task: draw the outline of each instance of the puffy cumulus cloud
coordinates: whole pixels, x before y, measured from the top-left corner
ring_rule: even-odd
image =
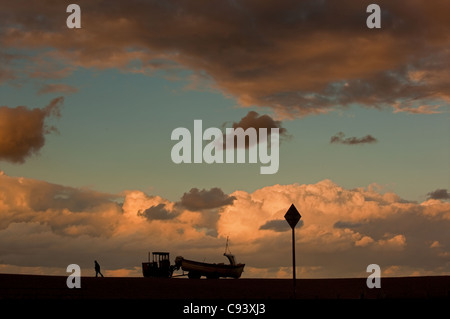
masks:
[[[249,260],[252,267],[259,265],[274,269],[281,266],[288,267],[290,263],[290,232],[282,232],[290,227],[283,227],[282,217],[293,202],[301,214],[303,222],[296,232],[300,263],[304,268],[298,268],[302,277],[355,276],[365,276],[365,267],[371,263],[377,263],[384,269],[394,265],[398,267],[397,275],[409,275],[416,271],[423,273],[433,272],[447,275],[450,270],[449,259],[443,255],[450,243],[450,238],[446,230],[450,226],[448,215],[450,204],[439,201],[428,201],[420,204],[409,202],[392,193],[379,193],[372,187],[347,190],[327,180],[312,185],[276,185],[260,189],[252,193],[239,191],[232,194],[237,198],[232,206],[225,207],[218,224],[220,236],[228,235],[232,238],[239,239],[239,244],[234,250],[239,252],[241,259]],[[433,241],[438,241],[440,251],[434,251],[429,247]],[[312,268],[314,272],[309,273]]]
[[[396,235],[390,238],[385,239],[381,239],[376,243],[378,244],[380,248],[388,247],[390,249],[403,250],[406,244],[406,240],[405,236],[400,234],[401,235]]]
[[[6,106],[0,106],[0,160],[3,160],[15,163],[23,163],[25,159],[39,152],[45,143],[45,135],[50,133],[56,131],[55,127],[46,125],[45,122],[48,118],[55,117],[60,117],[60,109],[64,101],[63,97],[59,97],[52,100],[45,108],[41,109],[37,108],[29,109],[23,106],[19,106],[15,108],[11,108]]]
[[[206,209],[202,206],[188,208],[176,202],[135,190],[116,195],[52,184],[46,182],[0,174],[0,258],[2,271],[15,272],[55,273],[64,274],[68,264],[79,263],[85,275],[93,274],[93,259],[98,260],[106,274],[113,276],[125,275],[140,276],[140,263],[146,260],[148,251],[170,251],[172,259],[178,255],[193,259],[224,263],[222,253],[227,235],[231,240],[231,250],[246,267],[244,277],[289,277],[291,262],[291,235],[283,216],[293,202],[303,216],[296,230],[299,277],[327,277],[368,276],[365,271],[368,264],[376,263],[381,265],[382,275],[450,274],[450,236],[448,232],[450,224],[450,203],[433,199],[420,203],[414,203],[403,200],[396,194],[379,192],[374,187],[346,189],[328,180],[308,185],[293,184],[268,186],[252,192],[236,191],[226,196],[235,198],[225,205]]]
[[[446,190],[448,189],[437,189],[434,191],[430,192],[427,194],[429,199],[439,199],[446,200],[450,199],[450,193]]]
[[[143,216],[150,220],[162,220],[175,218],[177,214],[176,213],[172,213],[166,209],[166,205],[164,204],[158,204],[158,205],[150,207],[142,212],[138,212],[138,215]]]
[[[135,268],[147,259],[147,251],[168,250],[175,255],[182,252],[190,254],[194,257],[203,259],[212,255],[212,251],[223,250],[224,238],[217,238],[216,224],[219,216],[217,210],[189,210],[176,203],[157,196],[150,196],[140,191],[126,191],[119,195],[97,192],[93,190],[68,187],[26,178],[11,177],[1,172],[0,177],[0,239],[3,243],[0,249],[0,260],[3,265],[1,269],[13,269],[14,264],[21,271],[34,271],[39,268],[60,269],[60,274],[64,274],[68,263],[78,263],[89,274],[94,259],[98,260],[110,275],[129,274],[139,275]]]
[[[267,138],[270,140],[269,136],[272,134],[272,129],[277,128],[280,137],[285,139],[291,137],[290,135],[284,127],[282,127],[281,121],[276,121],[270,116],[265,114],[261,115],[254,111],[250,111],[247,115],[242,118],[239,122],[232,122],[232,128],[236,129],[241,127],[244,131],[250,128],[254,128],[256,131],[257,139],[256,143],[260,141],[259,134],[259,129],[263,128],[267,129]],[[224,147],[229,144],[228,139],[234,138],[234,143],[232,144],[236,149],[238,146],[237,137],[233,135],[234,136],[225,136]],[[245,143],[245,148],[248,148],[252,146],[249,138],[246,138]],[[223,127],[224,126],[228,123],[224,123]]]
[[[37,230],[43,224],[49,233],[68,237],[85,235],[93,237],[110,236],[113,230],[119,222],[121,211],[120,205],[115,201],[118,197],[114,195],[101,193],[86,189],[78,189],[31,179],[11,177],[3,173],[0,177],[0,229],[7,229],[12,225],[21,229],[33,225],[31,229]]]
[[[204,189],[200,190],[197,188],[193,188],[188,192],[183,194],[179,202],[174,203],[174,205],[178,210],[185,209],[192,212],[198,212],[200,219],[194,226],[198,229],[203,229],[207,235],[217,237],[217,223],[219,219],[221,210],[224,206],[231,205],[236,198],[226,194],[219,188],[215,187],[208,190]]]
[[[150,73],[162,69],[172,71],[183,68],[192,70],[195,78],[209,79],[212,87],[236,98],[243,107],[252,105],[270,107],[281,117],[291,117],[328,112],[335,108],[357,103],[370,107],[391,106],[395,112],[428,113],[441,112],[441,107],[433,105],[447,105],[450,98],[449,43],[450,22],[446,14],[450,9],[449,2],[417,0],[407,3],[381,0],[377,3],[382,7],[382,29],[374,31],[366,28],[366,7],[371,2],[347,0],[337,2],[309,0],[297,1],[282,0],[270,3],[259,1],[205,1],[183,2],[174,0],[145,2],[137,0],[128,1],[126,7],[118,1],[78,1],[82,11],[82,29],[70,30],[64,27],[66,2],[31,4],[27,1],[1,1],[8,10],[0,13],[0,37],[3,59],[30,61],[30,55],[20,54],[21,50],[40,49],[38,61],[46,61],[51,54],[52,65],[60,65],[56,70],[43,63],[32,74],[44,74],[47,69],[60,76],[78,67],[101,69],[116,68],[130,72]],[[16,76],[9,67],[0,67],[0,80],[6,81]],[[28,67],[23,72],[32,72]]]
[[[188,192],[183,194],[181,199],[180,204],[190,210],[199,210],[216,208],[227,205],[231,205],[236,198],[234,196],[230,196],[224,193],[221,189],[216,187],[209,190],[200,190],[197,188],[193,188]]]

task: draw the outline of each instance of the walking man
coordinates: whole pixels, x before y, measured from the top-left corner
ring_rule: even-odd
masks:
[[[102,278],[103,277],[104,277],[100,270],[100,266],[96,260],[94,261],[95,265],[95,269],[96,275],[97,278],[99,273],[100,274]]]

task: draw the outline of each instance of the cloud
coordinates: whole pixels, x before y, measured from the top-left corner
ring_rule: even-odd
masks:
[[[443,200],[450,199],[450,193],[445,189],[435,189],[437,190],[427,193],[428,197],[428,199],[439,199]]]
[[[257,136],[257,141],[260,142],[259,131],[260,128],[267,128],[267,139],[272,133],[272,129],[277,127],[280,138],[290,138],[290,136],[285,128],[282,127],[281,121],[276,121],[270,116],[265,114],[261,115],[255,111],[250,111],[238,122],[233,122],[232,127],[234,129],[241,128],[245,131],[249,128],[255,128]],[[246,137],[245,144],[245,148],[251,147],[250,140]],[[237,139],[234,135],[233,138],[235,139],[234,146],[236,149],[238,146]],[[224,146],[228,145],[226,140],[233,137],[225,136]],[[225,122],[223,126],[228,125]]]
[[[450,217],[446,211],[450,208],[448,203],[428,201],[420,204],[406,201],[393,193],[380,194],[372,187],[347,190],[326,179],[315,184],[305,185],[276,185],[262,188],[252,193],[238,191],[231,194],[237,197],[233,205],[225,207],[218,224],[218,236],[227,234],[232,238],[239,238],[239,250],[235,249],[242,257],[251,260],[251,265],[264,264],[267,268],[279,266],[282,259],[284,266],[289,267],[290,236],[282,231],[287,223],[281,218],[293,202],[302,216],[302,227],[296,231],[297,243],[302,253],[302,265],[307,269],[316,269],[314,276],[353,276],[359,271],[360,276],[364,275],[363,268],[372,263],[378,263],[383,269],[393,265],[399,265],[397,274],[409,275],[414,271],[425,272],[433,269],[438,272],[449,273],[448,263],[443,267],[439,253],[430,251],[429,242],[436,241],[448,243],[450,239],[444,229],[449,226]],[[417,264],[417,256],[427,256],[427,260]],[[311,273],[306,272],[301,275],[308,277]]]
[[[442,113],[444,112],[438,109],[442,106],[440,105],[421,105],[417,107],[402,106],[394,105],[394,113],[405,112],[413,114],[437,114]]]
[[[194,73],[193,79],[208,79],[211,87],[237,99],[241,106],[269,107],[276,112],[278,118],[290,118],[323,113],[354,104],[375,108],[392,108],[395,112],[434,113],[441,112],[440,107],[431,105],[446,105],[450,99],[449,42],[450,23],[444,13],[450,11],[450,4],[444,1],[415,1],[407,4],[381,0],[382,16],[382,29],[375,33],[364,25],[367,17],[365,4],[349,0],[335,2],[310,0],[296,1],[281,0],[271,4],[259,1],[224,1],[220,3],[181,2],[173,0],[158,2],[129,1],[129,5],[117,10],[118,2],[113,0],[107,7],[100,2],[80,0],[79,4],[83,11],[92,13],[83,15],[83,28],[75,31],[66,29],[60,12],[65,12],[66,3],[30,5],[21,1],[8,2],[8,12],[0,12],[0,20],[7,27],[0,29],[0,39],[3,55],[13,62],[19,61],[28,66],[22,70],[0,67],[0,79],[7,81],[12,78],[42,75],[47,68],[60,76],[81,67],[102,70],[114,67],[126,72],[150,74],[157,70],[165,70],[169,73],[188,68]],[[37,56],[22,53],[36,50]],[[42,19],[36,19],[37,9]],[[47,66],[49,60],[55,68]],[[36,60],[43,62],[36,66]]]
[[[166,204],[158,204],[158,205],[150,207],[142,212],[138,212],[138,216],[143,216],[148,219],[151,220],[168,220],[173,218],[177,216],[177,213],[174,213],[166,209]]]
[[[259,229],[262,230],[272,230],[276,232],[282,232],[290,230],[291,228],[285,219],[274,219],[274,220],[270,220],[265,223],[265,224],[260,226]],[[296,226],[296,229],[298,226],[298,228],[302,226],[304,221],[300,220]]]
[[[406,202],[394,193],[378,193],[373,187],[346,189],[328,180],[312,184],[272,185],[251,192],[239,191],[221,197],[235,199],[214,201],[214,205],[200,205],[201,210],[190,210],[180,204],[155,195],[148,195],[140,191],[128,190],[119,195],[59,185],[33,179],[9,176],[0,172],[0,242],[0,267],[1,271],[65,275],[67,264],[76,263],[80,265],[84,274],[93,274],[92,263],[95,258],[110,275],[128,275],[141,276],[139,265],[147,258],[148,251],[170,251],[172,263],[174,256],[181,255],[187,258],[215,262],[225,262],[222,253],[228,236],[232,251],[240,261],[246,263],[245,276],[272,276],[290,277],[291,255],[291,237],[288,224],[282,217],[293,202],[302,215],[301,223],[296,229],[297,248],[301,257],[297,274],[303,278],[322,277],[365,277],[367,264],[379,263],[383,275],[395,269],[394,275],[441,275],[450,273],[448,256],[450,217],[450,203],[431,199],[421,203]],[[207,197],[216,192],[198,190],[186,193]]]
[[[369,236],[363,236],[355,242],[355,246],[358,247],[364,247],[372,244],[375,241]]]
[[[440,241],[434,241],[430,244],[430,248],[440,248],[441,246],[439,242]]]
[[[181,199],[180,204],[186,208],[193,211],[198,210],[217,208],[227,205],[231,205],[235,199],[235,196],[230,196],[226,194],[219,188],[212,188],[209,190],[200,190],[197,188],[192,188],[188,193],[184,193]]]
[[[87,189],[80,189],[58,185],[32,179],[11,177],[1,172],[0,177],[0,205],[2,213],[0,220],[0,229],[7,229],[12,226],[24,229],[30,227],[37,230],[43,225],[49,229],[45,232],[53,233],[57,236],[77,236],[86,235],[94,237],[103,236],[109,236],[113,227],[118,221],[121,210],[120,205],[115,201],[118,197],[117,195],[107,194]],[[20,235],[19,231],[14,237]]]
[[[54,126],[46,126],[45,121],[49,118],[56,117],[60,117],[60,109],[64,101],[63,97],[59,97],[52,100],[49,105],[42,109],[37,108],[33,109],[29,109],[24,106],[19,106],[15,108],[11,108],[6,106],[0,106],[0,136],[3,136],[0,140],[0,160],[3,160],[15,163],[23,163],[26,158],[38,153],[45,143],[45,135],[57,130]]]
[[[67,94],[79,92],[77,88],[69,85],[63,84],[46,84],[40,88],[37,94],[39,95],[51,93],[63,93]]]
[[[330,142],[330,143],[339,144],[353,145],[362,144],[367,144],[376,143],[377,139],[370,135],[367,135],[361,138],[353,137],[351,137],[345,138],[345,134],[342,132],[338,132],[337,134],[331,137]]]
[[[341,221],[337,221],[333,226],[333,227],[338,228],[356,228],[362,225],[361,223],[349,222]]]
[[[401,235],[396,235],[390,238],[384,239],[380,239],[377,243],[381,248],[385,248],[387,247],[391,249],[398,250],[403,250],[406,244],[406,240],[405,236],[400,234]]]

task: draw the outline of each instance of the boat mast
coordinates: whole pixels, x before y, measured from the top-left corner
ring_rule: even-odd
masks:
[[[227,238],[225,250],[224,255],[228,253],[227,252],[228,250],[231,255],[231,252],[228,247],[228,244],[229,238],[227,235]]]
[[[224,256],[226,256],[228,259],[230,263],[230,265],[236,265],[236,261],[234,256],[229,248],[229,240],[227,235],[227,239],[226,246]]]

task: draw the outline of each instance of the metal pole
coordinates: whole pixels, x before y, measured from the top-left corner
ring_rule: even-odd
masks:
[[[293,289],[294,297],[295,299],[296,289],[296,271],[295,254],[295,227],[293,227],[292,230],[292,249],[293,267]]]

